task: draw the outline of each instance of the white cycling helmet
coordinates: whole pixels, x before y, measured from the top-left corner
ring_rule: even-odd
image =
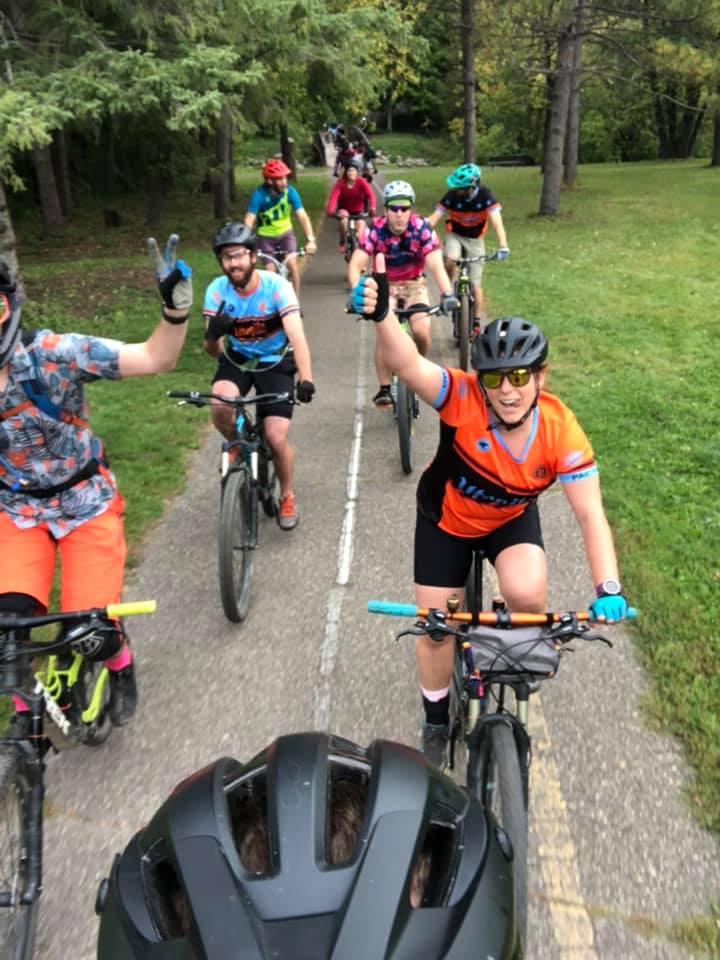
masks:
[[[387,184],[383,191],[383,204],[386,206],[394,201],[403,200],[408,200],[413,205],[415,201],[415,193],[411,185],[405,181],[399,180],[395,180]]]

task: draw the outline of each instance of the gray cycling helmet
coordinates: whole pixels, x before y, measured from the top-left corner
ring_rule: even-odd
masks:
[[[14,351],[21,334],[21,307],[15,297],[16,285],[12,278],[9,267],[4,261],[0,261],[0,368],[6,365]]]
[[[548,340],[544,333],[534,324],[520,317],[515,316],[499,318],[493,321],[473,340],[471,352],[471,365],[478,372],[521,367],[537,368],[545,362],[548,354]]]
[[[383,193],[383,205],[387,205],[399,200],[408,200],[413,205],[415,201],[415,193],[413,188],[408,182],[400,180],[390,181],[384,188]]]
[[[239,222],[225,222],[215,233],[213,237],[212,244],[214,253],[218,255],[221,249],[226,246],[235,245],[243,246],[252,251],[256,249],[256,237],[252,230],[244,224]]]
[[[344,158],[342,164],[343,168],[346,169],[352,167],[359,171],[360,171],[361,167],[361,162],[356,156]]]
[[[224,758],[182,782],[114,864],[110,877],[100,889],[96,906],[101,915],[97,960],[262,960],[270,957],[280,960],[363,960],[458,959],[474,956],[510,957],[515,941],[509,840],[476,800],[429,764],[419,752],[389,741],[375,741],[366,751],[345,740],[314,732],[281,737],[247,764]],[[342,833],[350,833],[350,843],[335,845]]]

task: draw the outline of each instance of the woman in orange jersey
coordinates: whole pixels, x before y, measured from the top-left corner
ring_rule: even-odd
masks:
[[[511,611],[541,612],[546,609],[547,569],[537,505],[538,495],[559,479],[579,524],[596,593],[590,608],[596,618],[610,622],[624,619],[628,607],[620,585],[612,536],[603,508],[597,468],[591,447],[575,416],[557,397],[544,390],[548,340],[540,328],[517,316],[495,320],[472,342],[472,373],[442,367],[421,356],[389,310],[384,258],[377,256],[373,278],[363,278],[352,292],[353,309],[376,322],[377,342],[385,362],[426,402],[436,409],[441,419],[440,441],[435,457],[423,474],[418,485],[414,572],[416,601],[419,606],[444,608],[450,594],[462,597],[474,547],[481,547],[496,571],[501,591]],[[448,691],[453,659],[453,640],[439,644],[424,636],[417,641],[416,656],[425,712],[423,747],[429,759],[439,765],[444,759],[448,733]]]

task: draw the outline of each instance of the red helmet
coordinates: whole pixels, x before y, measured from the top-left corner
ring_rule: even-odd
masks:
[[[270,159],[264,164],[262,172],[264,178],[269,179],[279,178],[291,175],[292,172],[288,166],[280,159]]]

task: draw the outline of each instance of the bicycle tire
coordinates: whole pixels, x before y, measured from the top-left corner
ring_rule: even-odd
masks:
[[[461,371],[467,371],[469,363],[470,343],[470,302],[467,294],[463,294],[460,299],[460,305],[458,313],[458,322],[457,329],[460,367]]]
[[[277,476],[269,448],[267,447],[259,456],[258,469],[258,479],[261,492],[261,503],[264,514],[270,518],[276,517],[279,509],[280,489],[280,482]]]
[[[92,747],[100,746],[108,739],[113,727],[109,712],[110,700],[110,692],[109,675],[102,677],[102,672],[105,668],[103,664],[82,658],[77,678],[70,690],[74,713],[73,729],[82,744]],[[97,715],[91,722],[82,721],[82,714],[89,708],[98,683],[103,683],[103,688],[100,694],[101,698]]]
[[[456,647],[450,687],[449,718],[448,771],[456,782],[462,786],[466,786],[467,776],[468,753],[467,746],[467,697],[465,685],[464,667],[460,653]]]
[[[251,585],[254,562],[254,549],[250,541],[251,533],[249,514],[251,508],[250,479],[245,467],[229,472],[225,479],[221,505],[219,539],[219,576],[222,606],[227,619],[236,623],[241,622],[247,614],[250,600]]]
[[[23,758],[18,748],[10,744],[4,744],[0,749],[0,895],[10,895],[10,900],[23,889],[29,869],[28,832],[30,813],[31,778],[26,772]],[[0,908],[0,956],[9,960],[32,960],[39,907],[39,892],[31,904],[22,904],[14,902]]]
[[[478,771],[478,798],[486,809],[490,811],[510,838],[513,850],[513,881],[517,932],[522,946],[527,943],[528,857],[528,833],[527,792],[513,732],[509,724],[501,722],[488,723],[480,743],[477,757]]]
[[[349,228],[346,236],[345,245],[345,254],[344,252],[345,261],[349,263],[357,246],[357,238],[355,232]]]
[[[414,394],[402,380],[398,380],[397,389],[397,418],[401,466],[404,474],[409,475],[412,471],[412,436],[414,428]]]

